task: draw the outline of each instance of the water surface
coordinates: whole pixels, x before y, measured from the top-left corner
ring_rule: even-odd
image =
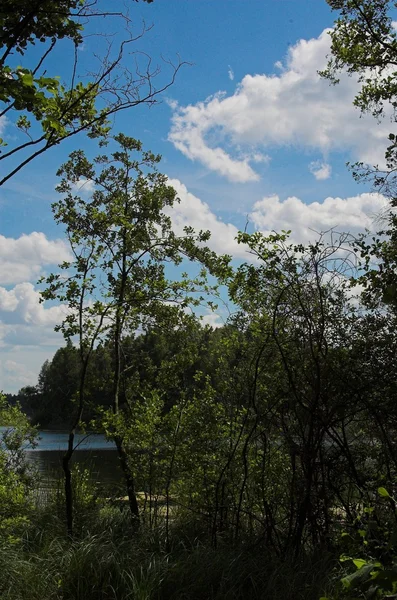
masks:
[[[82,469],[88,469],[92,480],[102,487],[108,487],[121,483],[121,474],[118,464],[118,458],[114,443],[108,440],[101,434],[84,434],[80,433],[75,436],[74,444],[75,448],[71,463],[78,466]],[[26,457],[29,462],[38,469],[41,476],[41,487],[51,487],[62,479],[62,457],[67,447],[68,437],[68,431],[53,431],[45,430],[39,432],[38,443],[36,447],[26,446]],[[5,428],[0,426],[0,435]]]

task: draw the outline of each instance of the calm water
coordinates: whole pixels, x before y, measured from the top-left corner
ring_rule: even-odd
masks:
[[[88,468],[94,481],[101,485],[107,487],[121,482],[121,475],[118,465],[118,459],[114,443],[106,440],[104,436],[99,434],[75,434],[75,450],[72,460],[72,464],[77,464],[82,468]],[[52,486],[56,480],[62,478],[62,471],[61,460],[67,446],[68,432],[40,431],[39,435],[38,444],[35,448],[27,447],[26,452],[27,460],[35,466],[42,476],[43,487]]]

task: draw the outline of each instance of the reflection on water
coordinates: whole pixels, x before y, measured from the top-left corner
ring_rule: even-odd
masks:
[[[62,451],[66,449],[68,441],[68,432],[48,431],[40,431],[39,434],[38,444],[36,448],[30,449],[32,452],[51,451]],[[114,443],[106,439],[104,435],[100,434],[90,434],[76,433],[74,440],[74,445],[77,450],[114,450]]]
[[[90,472],[92,480],[102,487],[108,487],[121,483],[121,474],[118,464],[118,459],[114,443],[108,440],[102,434],[76,434],[74,444],[76,449],[73,455],[71,464],[78,465],[81,469],[87,468]],[[28,462],[35,466],[41,475],[41,487],[53,487],[57,480],[62,480],[62,457],[67,447],[68,432],[40,431],[39,435],[38,444],[35,448],[27,447],[26,454]],[[0,427],[0,435],[5,428]]]
[[[91,479],[101,487],[109,487],[114,484],[119,484],[121,481],[121,473],[118,464],[118,459],[117,454],[114,449],[84,449],[86,450],[77,449],[73,455],[71,465],[77,465],[82,469],[88,469],[90,473]],[[36,450],[32,451],[27,451],[26,455],[29,462],[36,467],[41,475],[42,487],[53,487],[54,483],[62,479],[62,457],[64,452],[60,450]]]

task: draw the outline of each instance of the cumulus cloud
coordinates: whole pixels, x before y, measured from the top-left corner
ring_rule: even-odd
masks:
[[[177,149],[181,151],[184,155],[193,160],[197,160],[210,169],[215,171],[232,181],[243,183],[249,181],[255,181],[259,180],[259,176],[249,164],[249,159],[245,158],[234,159],[223,149],[219,147],[210,148],[204,138],[203,133],[200,128],[193,125],[191,127],[186,123],[182,123],[182,114],[174,116],[174,125],[169,137]]]
[[[229,64],[228,69],[228,76],[231,81],[233,81],[235,76],[234,77],[234,72],[231,66]]]
[[[37,384],[37,377],[42,363],[53,355],[56,349],[62,345],[63,341],[62,335],[54,331],[54,327],[62,321],[67,313],[67,307],[63,305],[54,305],[47,307],[39,302],[40,298],[39,291],[30,283],[26,282],[18,284],[10,290],[0,287],[0,374],[1,388],[6,392],[16,392],[21,386]]]
[[[8,285],[38,278],[42,272],[43,265],[57,264],[70,259],[69,250],[63,240],[49,240],[44,233],[33,232],[28,235],[23,234],[18,239],[10,238],[0,235],[0,284],[4,285]]]
[[[54,332],[54,326],[62,321],[67,313],[67,306],[57,304],[40,304],[40,293],[30,281],[18,282],[12,287],[0,283],[0,385],[7,391],[14,391],[23,385],[35,383],[41,364],[62,345],[62,335]],[[375,218],[387,208],[387,201],[382,195],[368,193],[346,198],[328,197],[322,201],[309,204],[294,196],[283,199],[277,195],[267,196],[255,202],[249,215],[250,225],[266,234],[275,231],[291,229],[293,241],[305,243],[316,239],[316,233],[330,228],[355,234],[365,228],[374,229]],[[238,260],[254,260],[245,247],[235,241],[239,230],[234,224],[223,221],[199,198],[190,192],[182,182],[171,178],[169,182],[176,190],[181,201],[168,210],[176,232],[182,234],[184,226],[191,225],[197,230],[210,230],[212,234],[209,244],[217,253],[228,253]],[[42,234],[35,233],[12,241],[0,236],[0,254],[4,261],[14,261],[14,270],[18,272],[20,261],[30,259],[28,274],[35,273],[34,265],[40,266],[45,263],[55,263],[68,258],[66,246],[60,241],[51,242]],[[203,322],[215,327],[222,323],[222,314],[207,312],[203,316]],[[0,274],[4,274],[4,267],[0,264]]]
[[[372,164],[383,163],[384,149],[390,127],[389,119],[385,119],[379,124],[369,115],[362,115],[351,105],[359,86],[354,78],[342,75],[338,86],[333,86],[319,77],[318,70],[325,68],[330,47],[329,30],[324,30],[318,38],[300,41],[290,49],[284,64],[276,63],[280,72],[276,75],[258,74],[245,76],[232,95],[220,92],[203,101],[185,106],[175,105],[169,139],[189,159],[196,160],[232,181],[243,182],[258,180],[259,175],[252,165],[252,160],[247,157],[247,151],[296,146],[327,153],[341,149],[350,151],[352,159]]]
[[[38,376],[41,367],[45,360],[51,359],[56,350],[62,345],[62,338],[59,334],[57,339],[54,334],[51,345],[31,346],[0,347],[0,389],[6,392],[15,393],[22,387],[29,385],[36,385],[38,380]]]
[[[319,161],[312,161],[309,166],[309,170],[317,180],[325,180],[330,178],[332,171],[332,166],[327,163]]]
[[[201,316],[200,318],[203,325],[208,325],[215,329],[221,327],[225,324],[225,320],[221,317],[221,315],[215,312],[207,312],[207,313]]]
[[[95,185],[93,180],[82,177],[76,183],[72,184],[71,189],[72,187],[72,192],[76,193],[80,193],[84,192],[84,193],[88,194],[93,192],[95,188]]]
[[[300,198],[293,196],[282,199],[277,195],[266,196],[254,203],[248,217],[249,221],[254,228],[266,234],[276,231],[291,230],[291,237],[295,242],[304,243],[316,240],[318,233],[327,231],[332,228],[340,232],[356,234],[365,230],[376,230],[378,219],[389,205],[387,200],[383,195],[376,193],[365,193],[345,198],[335,197],[327,197],[320,202],[314,202],[307,204]],[[225,222],[212,212],[208,205],[192,193],[177,179],[169,179],[169,183],[174,187],[180,199],[168,213],[178,234],[182,234],[185,226],[190,225],[197,230],[210,230],[212,234],[208,244],[218,253],[228,253],[237,259],[251,260],[246,246],[238,244],[236,239],[239,229],[233,224]]]
[[[235,257],[243,258],[247,258],[247,251],[246,247],[237,243],[235,239],[238,233],[238,229],[234,224],[224,222],[212,212],[210,208],[207,204],[187,190],[186,186],[177,179],[169,179],[169,184],[173,186],[176,191],[180,201],[167,211],[172,220],[175,231],[181,235],[185,226],[192,226],[196,231],[205,230],[211,230],[211,237],[208,244],[213,250],[221,254],[229,254]]]
[[[0,286],[0,318],[3,324],[30,324],[40,327],[52,327],[61,322],[67,311],[66,305],[56,305],[45,308],[44,304],[40,302],[40,295],[32,283],[25,282],[16,285],[11,291]]]
[[[52,305],[47,307],[39,302],[40,296],[38,290],[30,282],[18,283],[11,290],[0,286],[0,389],[10,392],[15,392],[22,386],[36,383],[39,370],[44,360],[53,355],[56,349],[62,345],[63,339],[61,334],[54,331],[54,327],[62,321],[67,313],[67,307],[63,305]]]
[[[367,228],[373,230],[377,218],[384,210],[388,203],[385,197],[376,193],[364,193],[356,196],[347,198],[327,197],[321,202],[314,202],[310,204],[306,204],[300,199],[296,197],[289,197],[282,201],[278,195],[265,197],[254,204],[250,217],[251,221],[257,229],[267,234],[273,231],[292,230],[291,238],[295,241],[301,243],[313,241],[317,238],[316,232],[325,232],[332,228],[340,232],[356,234]]]
[[[300,198],[293,196],[283,199],[276,195],[266,196],[254,203],[247,217],[251,226],[267,235],[274,231],[291,230],[291,239],[298,243],[306,243],[315,241],[319,233],[331,230],[356,235],[366,229],[374,231],[378,226],[378,219],[389,206],[388,201],[383,195],[376,193],[364,193],[346,198],[334,197],[327,197],[321,201],[307,204]],[[239,230],[234,224],[225,222],[212,212],[208,205],[192,193],[177,179],[169,179],[169,183],[175,188],[181,201],[168,211],[177,234],[182,234],[185,226],[190,225],[197,230],[210,230],[211,236],[208,245],[218,253],[226,253],[238,260],[252,260],[246,246],[237,243],[236,238]]]

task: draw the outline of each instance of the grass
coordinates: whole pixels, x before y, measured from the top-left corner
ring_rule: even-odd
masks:
[[[187,520],[186,515],[174,515],[169,539],[163,526],[149,528],[144,523],[138,531],[132,525],[128,511],[99,499],[86,488],[84,477],[81,493],[76,495],[78,514],[76,521],[76,537],[72,542],[65,534],[62,489],[55,486],[52,494],[37,496],[34,510],[30,516],[30,523],[19,540],[0,540],[0,600],[266,600],[318,600],[333,588],[333,568],[335,564],[329,556],[305,556],[298,562],[273,556],[263,548],[245,546],[236,548],[225,545],[214,550],[208,542],[201,522]]]
[[[165,542],[163,529],[148,531],[143,527],[139,533],[133,531],[124,513],[109,508],[98,512],[97,522],[91,524],[91,529],[82,531],[79,539],[71,543],[63,534],[55,516],[46,519],[44,508],[18,544],[4,544],[0,547],[0,597],[5,600],[257,600],[316,600],[325,595],[331,583],[330,574],[333,564],[328,557],[306,557],[297,564],[287,560],[281,561],[267,554],[265,550],[253,552],[247,549],[223,548],[216,550],[200,542],[173,536],[171,552],[164,552]]]

